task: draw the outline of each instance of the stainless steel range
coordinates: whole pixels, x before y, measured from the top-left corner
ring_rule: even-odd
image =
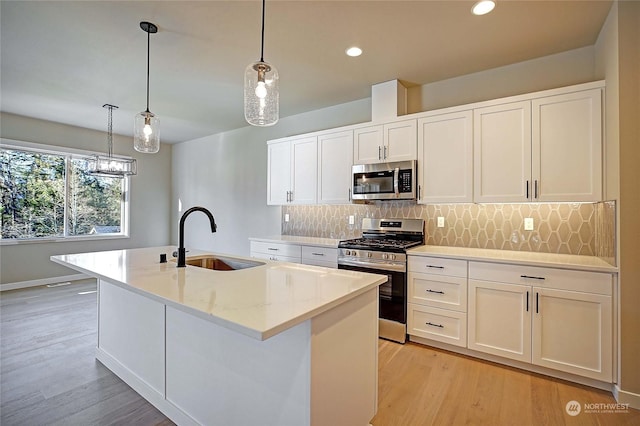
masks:
[[[388,281],[380,286],[379,293],[379,333],[380,337],[399,342],[404,343],[406,339],[407,279],[406,249],[424,244],[424,219],[377,219],[365,218],[362,222],[362,238],[341,241],[339,245],[338,268],[387,275]]]

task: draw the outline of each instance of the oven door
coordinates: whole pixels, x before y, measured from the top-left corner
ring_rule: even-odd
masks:
[[[389,271],[365,267],[339,264],[338,268],[387,276],[387,282],[379,286],[379,318],[381,319],[380,328],[380,337],[404,343],[406,336],[406,273],[398,271]],[[386,332],[390,327],[393,331]]]

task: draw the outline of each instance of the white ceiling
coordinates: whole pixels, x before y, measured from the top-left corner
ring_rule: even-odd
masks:
[[[132,135],[133,116],[146,108],[145,90],[147,34],[140,29],[139,21],[155,22],[160,32],[151,35],[151,55],[150,110],[161,118],[161,140],[170,144],[246,126],[243,113],[243,78],[245,66],[259,58],[261,1],[2,1],[0,5],[1,23],[1,111],[106,131],[106,102],[120,106],[114,114],[114,133]],[[478,18],[469,12],[474,1],[343,1],[267,0],[264,59],[277,67],[280,74],[280,113],[282,117],[369,97],[372,84],[397,78],[405,82],[420,85],[594,44],[611,5],[611,0],[535,1],[499,0],[493,13]],[[363,56],[349,59],[343,51],[352,44],[364,48]]]

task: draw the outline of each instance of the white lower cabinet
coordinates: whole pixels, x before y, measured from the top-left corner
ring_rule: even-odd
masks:
[[[281,261],[296,263],[301,263],[301,246],[296,244],[263,242],[261,241],[250,241],[250,256],[256,258],[268,260]]]
[[[613,378],[613,279],[611,274],[513,265],[499,265],[481,262],[469,262],[469,292],[468,347],[474,350],[611,383]]]
[[[531,362],[531,322],[530,307],[528,302],[530,290],[529,286],[502,283],[479,281],[471,279],[469,283],[469,315],[468,348],[479,351],[525,362]]]
[[[338,249],[335,247],[302,245],[294,243],[282,242],[250,241],[250,256],[256,258],[268,260],[281,261],[334,268],[337,268]]]
[[[407,322],[409,335],[429,339],[466,348],[467,339],[467,261],[409,255],[408,260],[408,289]]]
[[[333,268],[337,268],[338,249],[331,247],[307,246],[302,246],[302,262],[303,264],[327,267]]]
[[[533,288],[537,299],[532,328],[533,347],[532,360],[534,364],[609,382],[612,378],[612,296],[542,288]]]

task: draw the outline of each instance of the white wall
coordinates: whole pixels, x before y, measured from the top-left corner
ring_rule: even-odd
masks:
[[[114,153],[136,157],[138,164],[138,175],[131,178],[130,193],[130,238],[97,241],[33,243],[25,243],[14,245],[5,245],[0,247],[0,283],[4,284],[44,279],[52,277],[71,275],[76,272],[48,260],[51,255],[148,246],[167,245],[170,241],[171,150],[173,146],[162,144],[159,154],[141,154],[134,151],[132,138],[114,135]],[[1,112],[0,135],[4,138],[70,148],[107,152],[106,133]]]
[[[587,82],[594,80],[594,46],[589,46],[556,54],[525,61],[479,72],[410,88],[408,90],[408,109],[410,113],[426,111],[488,100],[549,89]]]
[[[266,206],[267,150],[267,140],[329,128],[369,121],[371,117],[370,98],[281,119],[275,126],[263,128],[249,126],[236,130],[181,143],[174,146],[173,157],[172,235],[174,244],[178,243],[178,225],[181,214],[178,210],[179,200],[182,205],[182,212],[197,205],[207,208],[214,214],[218,228],[216,235],[210,233],[205,215],[196,211],[185,221],[185,246],[238,255],[249,255],[249,237],[280,235],[281,207]]]

